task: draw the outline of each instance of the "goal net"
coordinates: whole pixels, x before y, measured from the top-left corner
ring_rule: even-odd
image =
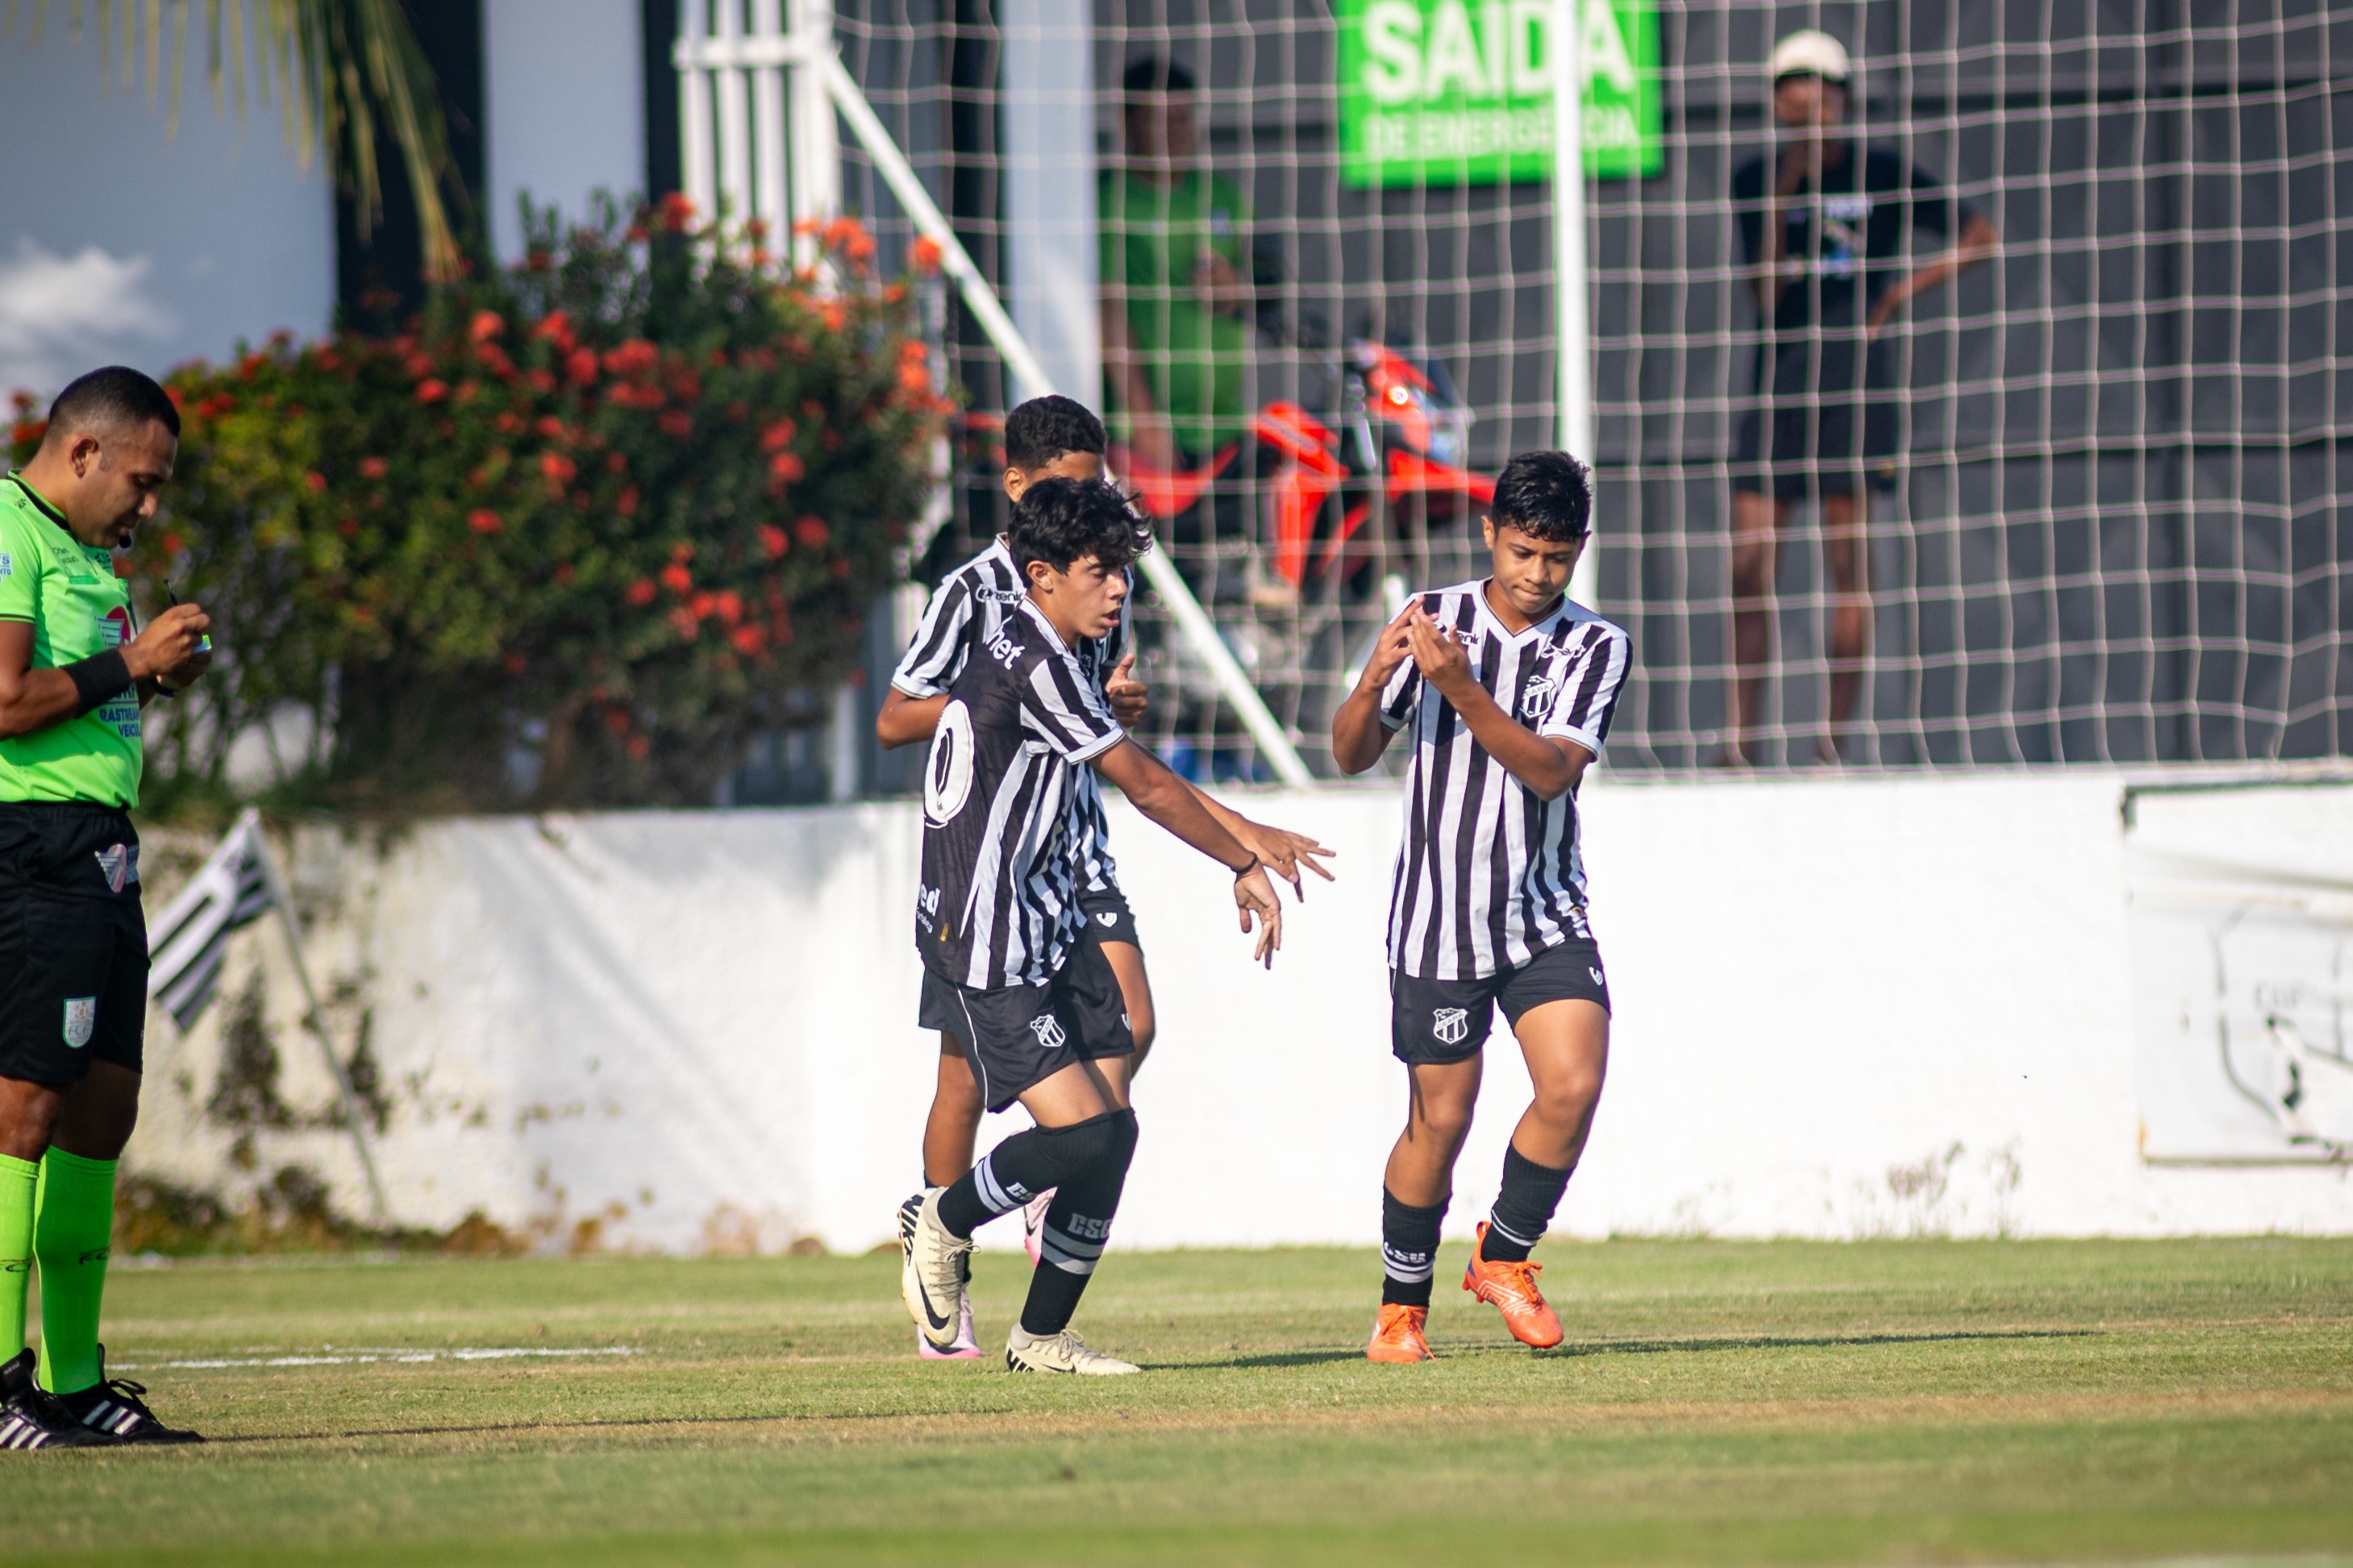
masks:
[[[1901,768],[2069,762],[2254,761],[2342,755],[2353,731],[2342,445],[2353,411],[2341,346],[2353,271],[2339,229],[2353,195],[2353,19],[2314,0],[1769,4],[1586,0],[1583,47],[1600,610],[1632,631],[1638,657],[1609,758],[1620,770],[1815,766],[1835,738],[1849,766]],[[1546,18],[1541,0],[1098,0],[1082,46],[1008,68],[1008,36],[1036,25],[1039,0],[856,0],[836,13],[845,59],[987,273],[1010,289],[1021,269],[1022,160],[1074,156],[1034,130],[1039,95],[1083,90],[1096,247],[1083,261],[1103,329],[1101,381],[1067,389],[1112,412],[1184,576],[1311,763],[1328,770],[1327,719],[1401,593],[1475,571],[1480,481],[1557,432]],[[1262,762],[1158,606],[1141,609],[1156,746],[1198,776],[1264,777]],[[927,564],[935,573],[1001,525],[988,418],[1016,396],[982,335],[943,295],[942,332],[976,416],[960,447],[955,506]],[[1778,40],[1810,27],[1850,58],[1836,152],[1792,192],[1778,188],[1791,145],[1767,68]],[[1976,217],[1985,259],[1907,298],[1892,289],[1968,241]],[[847,149],[845,201],[890,225],[892,205]],[[1759,279],[1809,302],[1806,321],[1767,316]]]

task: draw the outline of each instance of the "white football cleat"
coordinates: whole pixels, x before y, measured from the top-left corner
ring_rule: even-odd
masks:
[[[1140,1373],[1138,1366],[1088,1348],[1077,1333],[1067,1329],[1052,1336],[1029,1337],[1016,1324],[1005,1352],[1008,1370],[1015,1372],[1040,1372],[1084,1375],[1124,1375]]]
[[[972,1308],[967,1296],[961,1311],[956,1338],[954,1343],[946,1349],[934,1348],[924,1335],[919,1331],[918,1342],[919,1358],[928,1361],[955,1360],[978,1360],[984,1357],[977,1345],[974,1327]]]
[[[955,1348],[969,1310],[966,1296],[972,1240],[949,1234],[938,1215],[943,1188],[926,1191],[902,1241],[902,1299],[923,1338],[935,1350],[947,1352]]]
[[[1023,1208],[1023,1236],[1025,1249],[1034,1269],[1042,1260],[1042,1234],[1048,1213],[1058,1189],[1048,1189],[1032,1198]]]

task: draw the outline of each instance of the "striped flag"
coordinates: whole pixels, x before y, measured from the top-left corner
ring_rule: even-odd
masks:
[[[230,933],[259,919],[271,908],[270,880],[264,865],[268,852],[258,818],[248,813],[151,927],[150,994],[162,1003],[183,1032],[194,1026],[216,992]]]

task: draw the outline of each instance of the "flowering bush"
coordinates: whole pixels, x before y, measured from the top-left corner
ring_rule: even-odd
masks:
[[[242,732],[288,733],[289,705],[315,718],[312,775],[339,804],[392,808],[707,802],[750,732],[779,716],[795,693],[837,680],[855,657],[862,611],[892,578],[893,553],[928,494],[930,453],[946,414],[904,285],[872,274],[873,240],[853,221],[826,226],[828,282],[783,270],[757,247],[731,256],[676,197],[628,226],[607,201],[596,226],[562,234],[538,216],[524,264],[445,289],[406,334],[388,340],[343,334],[300,348],[280,339],[227,366],[190,365],[168,381],[185,422],[177,482],[130,563],[151,612],[169,589],[210,609],[221,654],[214,674],[163,728],[150,763],[158,784],[218,784],[230,742]],[[39,430],[19,423],[20,460]]]

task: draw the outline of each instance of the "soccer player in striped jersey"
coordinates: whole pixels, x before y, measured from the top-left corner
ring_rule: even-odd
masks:
[[[1606,1069],[1609,1004],[1603,963],[1588,921],[1575,795],[1580,779],[1600,752],[1631,656],[1626,633],[1565,597],[1567,581],[1589,534],[1590,474],[1565,452],[1515,457],[1502,472],[1484,527],[1493,575],[1416,597],[1388,627],[1334,723],[1335,761],[1349,774],[1372,768],[1397,731],[1411,729],[1405,823],[1388,921],[1392,1049],[1409,1068],[1409,1116],[1384,1175],[1384,1296],[1367,1355],[1382,1363],[1430,1360],[1425,1328],[1440,1230],[1480,1086],[1482,1049],[1499,1003],[1520,1044],[1535,1091],[1505,1151],[1501,1190],[1489,1219],[1480,1224],[1462,1288],[1499,1308],[1513,1335],[1539,1349],[1559,1343],[1564,1331],[1541,1293],[1530,1253],[1547,1227],[1587,1139]]]
[[[923,849],[915,935],[924,971],[920,1022],[956,1037],[989,1110],[1021,1102],[1038,1124],[1002,1142],[966,1173],[923,1196],[905,1232],[902,1294],[921,1334],[937,1350],[955,1344],[965,1318],[971,1237],[979,1225],[1052,1190],[1029,1296],[1005,1351],[1009,1369],[1108,1375],[1138,1369],[1086,1347],[1068,1324],[1106,1244],[1137,1136],[1117,1068],[1134,1046],[1120,987],[1099,944],[1082,942],[1077,796],[1087,769],[1100,769],[1145,816],[1229,868],[1243,932],[1257,929],[1256,957],[1270,964],[1281,937],[1281,910],[1259,858],[1222,826],[1188,785],[1127,737],[1076,654],[1080,642],[1110,634],[1130,592],[1127,568],[1151,538],[1119,492],[1104,482],[1052,479],[1028,489],[1006,544],[1029,586],[957,677],[937,722],[925,775]]]
[[[985,645],[1007,614],[1026,598],[1026,584],[1000,538],[942,580],[897,670],[875,727],[884,748],[930,741],[951,687],[976,646]],[[1108,846],[1108,823],[1092,773],[1082,773],[1074,807],[1081,818],[1072,843],[1082,860],[1081,902],[1087,944],[1099,946],[1117,979],[1133,1030],[1134,1054],[1103,1064],[1123,1096],[1156,1037],[1156,1017],[1134,914],[1121,889]],[[1050,395],[1016,406],[1005,423],[1005,493],[1017,505],[1029,487],[1044,479],[1097,479],[1103,476],[1105,433],[1099,418],[1073,399]],[[979,1088],[956,1031],[944,1030],[923,1146],[924,1188],[945,1185],[972,1167],[983,1106]],[[1124,727],[1140,723],[1148,703],[1147,688],[1133,675],[1134,647],[1124,610],[1108,636],[1081,640],[1072,652]],[[1302,866],[1331,880],[1318,858],[1331,852],[1307,837],[1253,822],[1203,794],[1204,806],[1271,870],[1302,891]],[[981,1354],[968,1326],[949,1350],[937,1350],[919,1333],[918,1351],[925,1359],[973,1359]],[[1024,1239],[1034,1263],[1050,1193],[1040,1193],[1024,1210]],[[923,1194],[919,1191],[901,1205],[902,1244]]]

